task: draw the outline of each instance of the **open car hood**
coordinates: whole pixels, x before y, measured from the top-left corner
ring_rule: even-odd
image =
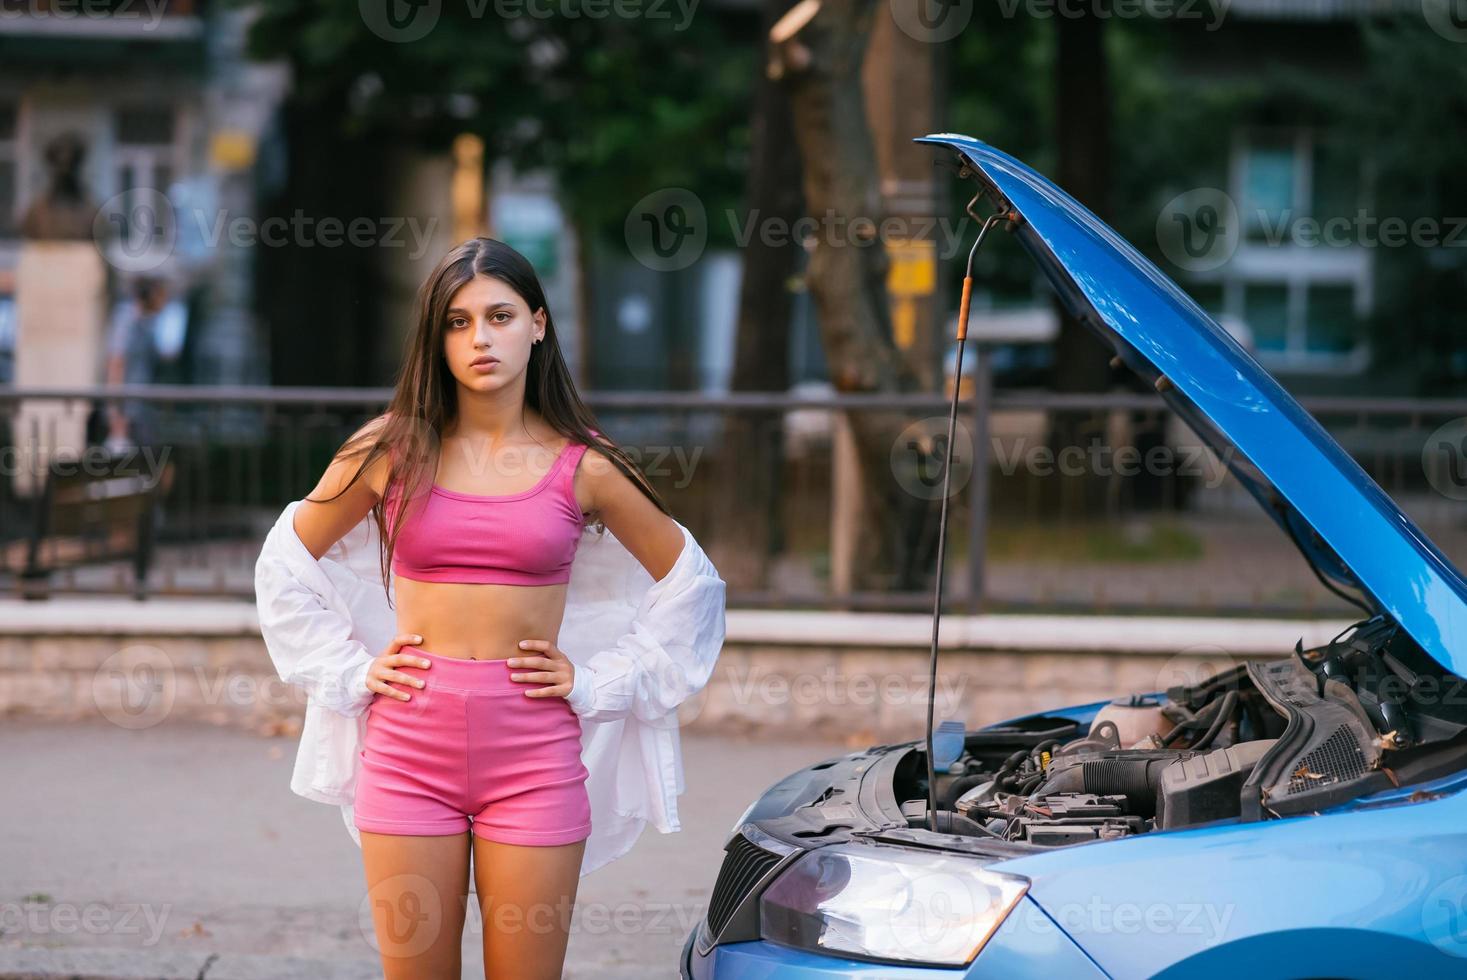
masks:
[[[1076,200],[1031,168],[978,140],[958,134],[934,134],[916,140],[956,149],[985,186],[1022,218],[1014,231],[1074,316],[1095,332],[1128,366],[1153,385],[1327,577],[1375,611],[1392,616],[1439,665],[1460,676],[1467,676],[1467,581],[1339,444],[1215,321],[1154,264]]]

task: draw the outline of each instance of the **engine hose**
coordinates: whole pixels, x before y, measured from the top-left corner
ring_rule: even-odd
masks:
[[[1028,753],[1030,757],[1039,758],[1045,752],[1060,747],[1063,743],[1058,739],[1049,739],[1038,744],[1032,749]]]
[[[1230,718],[1238,699],[1238,692],[1230,689],[1222,698],[1220,707],[1215,713],[1206,733],[1189,747],[1195,749],[1204,749],[1210,746]]]
[[[981,773],[961,776],[953,780],[941,792],[939,799],[940,809],[950,810],[954,808],[958,799],[969,790],[989,780],[990,776]]]
[[[1226,697],[1212,702],[1198,711],[1191,719],[1181,722],[1169,732],[1162,740],[1162,747],[1168,747],[1187,731],[1202,727],[1204,717],[1210,721],[1213,716],[1208,711],[1221,707]],[[1227,692],[1232,695],[1236,692]]]
[[[1017,751],[1007,758],[1000,766],[998,771],[1000,774],[1015,770],[1030,754],[1030,750],[1025,749]]]

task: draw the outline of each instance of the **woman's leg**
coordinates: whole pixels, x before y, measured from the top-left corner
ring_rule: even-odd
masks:
[[[468,892],[469,854],[468,833],[437,836],[406,836],[359,831],[374,929],[386,980],[460,980],[462,937]]]
[[[474,877],[482,918],[485,980],[557,980],[561,978],[585,844],[584,840],[564,845],[536,846],[501,843],[474,836],[473,843]]]

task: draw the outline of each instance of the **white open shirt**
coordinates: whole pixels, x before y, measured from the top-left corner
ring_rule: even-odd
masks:
[[[684,789],[677,707],[707,684],[725,637],[725,584],[688,529],[679,523],[685,544],[672,570],[657,582],[607,528],[585,528],[573,561],[563,622],[555,643],[575,665],[575,682],[567,701],[582,720],[582,749],[593,824],[581,867],[582,876],[628,852],[648,822],[664,834],[680,830],[676,798]],[[367,668],[397,633],[395,608],[389,606],[380,571],[379,528],[370,513],[317,561],[293,529],[298,500],[287,504],[266,538],[255,567],[256,598],[262,637],[281,680],[302,688],[309,696],[290,788],[305,798],[340,806],[349,834],[361,846],[352,813],[367,707],[375,694],[364,686]]]

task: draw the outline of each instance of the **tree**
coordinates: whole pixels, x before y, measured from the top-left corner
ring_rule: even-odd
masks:
[[[834,387],[841,392],[892,392],[916,390],[918,381],[893,344],[886,290],[887,255],[876,233],[884,217],[876,161],[861,88],[861,71],[874,12],[886,9],[874,0],[802,0],[769,31],[772,68],[787,94],[802,166],[805,209],[818,230],[807,243],[807,282],[817,310],[826,361]],[[896,567],[897,546],[903,533],[895,494],[903,493],[890,476],[891,445],[907,420],[894,413],[857,411],[849,415],[864,495],[860,548],[855,565],[858,584],[871,584],[876,572]]]

